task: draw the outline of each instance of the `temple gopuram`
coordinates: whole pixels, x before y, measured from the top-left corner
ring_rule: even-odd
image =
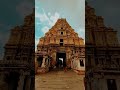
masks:
[[[39,41],[35,55],[35,61],[36,73],[44,73],[50,71],[51,69],[60,68],[58,69],[63,68],[68,67],[66,68],[72,69],[77,72],[77,71],[84,72],[85,68],[85,53],[84,40],[80,37],[78,35],[72,28],[68,23],[66,19],[60,18],[62,19],[58,19],[54,26],[46,33],[45,32],[45,36],[40,38]]]
[[[11,30],[10,36],[8,41],[7,42],[4,47],[5,49],[4,56],[3,60],[0,60],[0,90],[34,90],[34,57],[35,52],[34,48],[35,44],[34,29],[35,25],[34,24],[34,19],[35,15],[34,14],[34,10],[33,13],[29,15],[24,18],[24,22],[21,26],[17,26],[12,29]]]
[[[85,21],[86,25],[85,27],[86,33],[85,33],[86,38],[85,42],[86,50],[85,56],[86,58],[85,63],[86,67],[85,76],[85,90],[120,90],[120,45],[118,41],[117,35],[117,31],[116,31],[109,27],[107,27],[104,25],[104,21],[103,17],[99,16],[96,15],[95,12],[94,8],[90,7],[86,2],[85,10],[86,14],[85,15]]]

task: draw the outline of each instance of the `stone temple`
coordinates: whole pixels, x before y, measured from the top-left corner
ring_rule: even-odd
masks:
[[[79,71],[83,73],[84,73],[85,67],[85,49],[84,40],[80,37],[78,35],[74,30],[68,23],[66,19],[60,18],[62,19],[58,19],[54,26],[46,33],[45,32],[45,36],[40,38],[38,43],[36,52],[35,57],[35,61],[36,73],[44,73],[50,70],[52,69],[50,68],[62,68],[66,67],[75,71]]]
[[[91,7],[86,3],[85,11],[86,13],[85,20],[86,24],[85,29],[86,38],[85,43],[86,47],[86,51],[85,56],[86,54],[85,63],[85,83],[85,90],[120,90],[120,45],[118,41],[117,35],[117,31],[114,30],[110,27],[106,27],[104,24],[104,20],[102,16],[97,16],[95,13],[95,9]]]
[[[3,60],[0,60],[0,90],[34,90],[34,57],[35,52],[34,48],[35,44],[34,29],[35,26],[34,21],[35,16],[34,11],[29,15],[28,15],[24,18],[24,22],[21,26],[17,26],[12,29],[11,30],[10,36],[4,47],[5,50]]]

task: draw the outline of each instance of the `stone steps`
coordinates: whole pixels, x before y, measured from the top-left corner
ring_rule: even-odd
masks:
[[[35,88],[37,90],[84,90],[83,79],[84,75],[77,75],[75,72],[71,71],[63,72],[65,71],[51,71],[51,72],[44,74],[40,75],[36,75],[35,82],[36,80],[35,85],[36,83]]]

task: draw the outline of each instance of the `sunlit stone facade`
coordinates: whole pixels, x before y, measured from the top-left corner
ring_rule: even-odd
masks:
[[[75,70],[79,70],[84,71],[85,67],[85,55],[84,40],[80,37],[78,35],[72,28],[68,23],[66,19],[60,18],[62,19],[58,19],[54,26],[50,29],[49,30],[46,34],[45,32],[45,36],[40,38],[39,41],[38,45],[37,46],[36,57],[35,62],[36,60],[36,65],[39,61],[39,65],[35,67],[38,67],[37,71],[42,68],[47,68],[45,69],[49,70],[49,67],[53,66],[53,67],[60,63],[58,63],[60,58],[64,59],[63,60],[63,67],[66,66],[67,68],[71,68]]]

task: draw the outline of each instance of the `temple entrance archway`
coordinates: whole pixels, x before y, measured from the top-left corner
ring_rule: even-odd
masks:
[[[57,53],[56,58],[56,67],[58,68],[62,68],[66,67],[66,53],[64,52],[57,52],[56,55]]]

